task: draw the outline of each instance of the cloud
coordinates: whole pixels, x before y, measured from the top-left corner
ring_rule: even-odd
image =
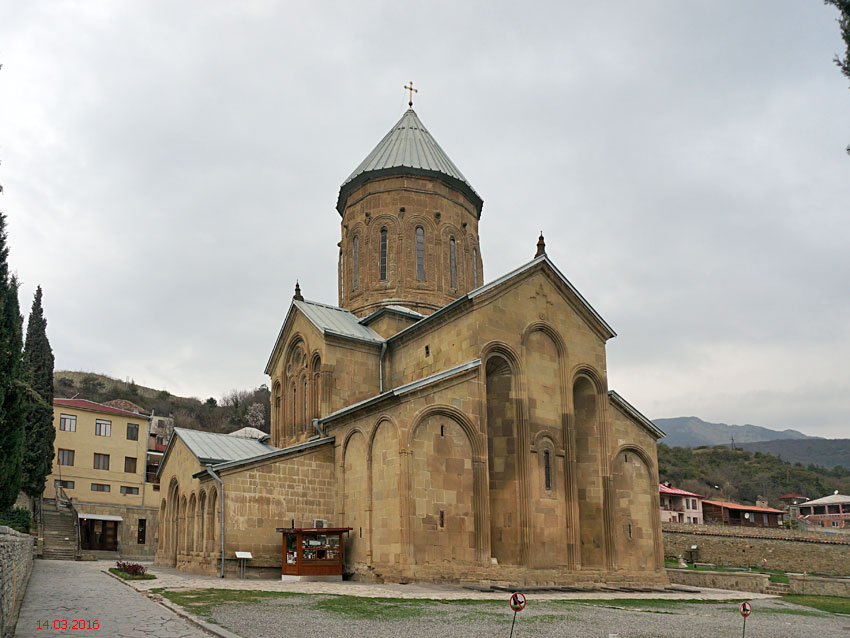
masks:
[[[652,417],[694,414],[710,420],[799,428],[811,434],[843,435],[850,415],[844,358],[849,351],[847,282],[850,277],[847,160],[843,150],[848,134],[846,85],[830,59],[842,48],[833,10],[789,1],[740,6],[638,3],[594,5],[489,3],[199,3],[17,3],[0,23],[0,100],[3,207],[9,218],[12,263],[23,280],[24,308],[40,282],[58,367],[91,369],[202,397],[266,382],[262,371],[298,277],[307,298],[335,303],[339,218],[333,206],[341,183],[407,107],[403,83],[415,80],[417,113],[485,200],[481,231],[485,275],[489,280],[532,258],[538,230],[545,230],[549,255],[621,335],[609,345],[609,383]]]

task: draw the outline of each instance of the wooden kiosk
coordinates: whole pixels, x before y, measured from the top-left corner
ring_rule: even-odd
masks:
[[[342,580],[343,550],[342,535],[353,529],[349,527],[335,528],[276,528],[282,535],[282,581]]]

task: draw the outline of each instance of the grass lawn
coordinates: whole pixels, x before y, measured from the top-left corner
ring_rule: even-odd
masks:
[[[789,584],[789,579],[785,572],[781,570],[762,568],[748,568],[743,571],[741,567],[736,568],[728,566],[718,565],[714,567],[696,567],[692,564],[688,564],[687,570],[745,573],[760,573],[769,574],[769,582]],[[674,560],[666,559],[665,564],[666,568],[680,569],[678,562]]]
[[[302,596],[302,594],[287,592],[274,592],[243,590],[213,589],[193,590],[178,590],[174,591],[163,588],[152,588],[151,593],[159,594],[170,601],[183,607],[188,611],[201,616],[209,616],[212,607],[223,604],[246,603],[254,603],[271,598],[283,598],[297,596]]]
[[[850,614],[850,598],[841,597],[798,595],[781,596],[781,600],[798,605],[810,607],[831,613]]]
[[[108,571],[113,574],[125,580],[149,580],[158,578],[154,575],[148,573],[135,575],[120,570],[116,568],[109,568]]]

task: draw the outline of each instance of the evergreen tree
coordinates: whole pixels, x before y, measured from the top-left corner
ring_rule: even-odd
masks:
[[[24,447],[22,487],[23,491],[32,496],[40,496],[44,490],[46,476],[52,471],[53,447],[55,432],[53,421],[53,380],[54,358],[46,333],[47,322],[44,317],[42,305],[42,291],[40,285],[36,291],[28,322],[23,356],[25,379],[28,385],[25,399],[27,416]]]
[[[7,509],[13,505],[18,496],[21,480],[22,448],[24,429],[22,366],[22,318],[20,314],[18,299],[18,282],[9,272],[7,238],[5,228],[5,216],[0,212],[0,511]]]

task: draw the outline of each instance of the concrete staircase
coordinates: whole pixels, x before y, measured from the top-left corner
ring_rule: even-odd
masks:
[[[43,558],[55,560],[77,560],[77,536],[75,516],[67,505],[61,504],[57,507],[54,499],[44,499],[42,512],[43,520]]]
[[[785,583],[781,583],[769,582],[767,587],[765,593],[772,595],[781,596],[789,595],[791,592],[790,585]]]

